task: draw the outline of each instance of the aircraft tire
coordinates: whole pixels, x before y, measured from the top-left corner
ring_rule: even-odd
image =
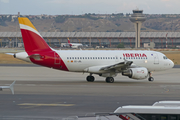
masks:
[[[107,83],[113,83],[114,82],[114,78],[112,77],[107,77],[106,80]]]
[[[149,77],[148,80],[150,81],[154,81],[154,78],[153,77]]]
[[[94,76],[87,76],[86,80],[89,82],[94,82],[95,79]]]

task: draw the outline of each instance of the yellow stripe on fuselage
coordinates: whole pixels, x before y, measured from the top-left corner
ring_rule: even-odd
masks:
[[[28,18],[24,17],[19,17],[18,20],[19,20],[19,24],[22,24],[30,27],[37,31],[37,30],[34,26],[30,21]]]

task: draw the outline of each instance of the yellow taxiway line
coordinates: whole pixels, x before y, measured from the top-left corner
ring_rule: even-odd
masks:
[[[35,103],[21,103],[23,104],[19,104],[17,105],[24,106],[66,106],[64,107],[74,106],[74,104],[49,104]]]

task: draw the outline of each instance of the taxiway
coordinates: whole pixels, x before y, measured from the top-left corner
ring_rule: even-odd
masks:
[[[155,79],[154,83],[147,80],[148,79],[139,81],[130,79],[119,74],[115,79],[115,83],[106,83],[104,78],[95,75],[96,80],[92,83],[90,82],[86,82],[85,78],[89,74],[75,73],[65,72],[37,66],[33,66],[29,67],[25,66],[0,66],[0,85],[7,85],[11,84],[16,79],[15,90],[15,95],[11,94],[10,90],[5,90],[0,92],[1,95],[0,100],[0,119],[27,120],[27,119],[44,120],[60,120],[65,117],[79,115],[84,115],[88,113],[101,112],[113,112],[117,107],[125,105],[152,105],[154,102],[162,100],[180,100],[180,73],[180,69],[176,68],[166,71],[156,72],[152,74]]]

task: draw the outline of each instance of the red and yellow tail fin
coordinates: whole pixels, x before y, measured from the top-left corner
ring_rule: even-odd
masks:
[[[68,37],[68,42],[70,45],[70,41]]]
[[[23,40],[26,53],[27,52],[31,52],[40,51],[44,50],[42,51],[47,51],[51,50],[51,49],[40,34],[39,33],[32,23],[31,23],[29,19],[24,17],[20,17],[18,18],[20,27]]]

